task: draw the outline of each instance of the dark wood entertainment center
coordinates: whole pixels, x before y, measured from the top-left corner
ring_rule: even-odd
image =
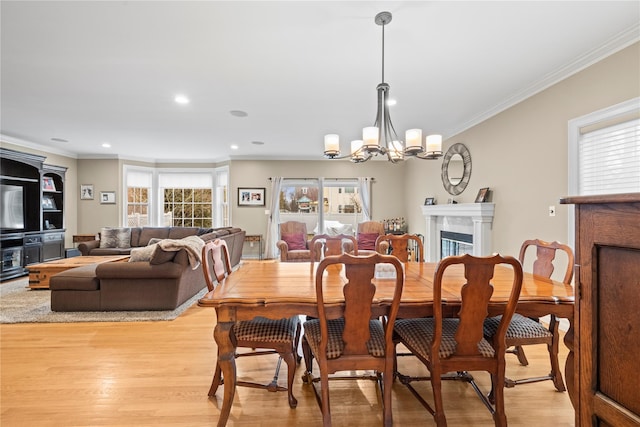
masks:
[[[0,281],[29,274],[26,265],[64,258],[64,184],[66,167],[44,164],[46,157],[16,151],[0,147],[0,184],[2,188],[2,228],[0,232],[0,247],[2,259],[0,274]]]

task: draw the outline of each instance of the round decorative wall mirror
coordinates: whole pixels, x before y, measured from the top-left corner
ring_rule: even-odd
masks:
[[[448,193],[455,195],[461,194],[467,186],[471,175],[471,156],[469,151],[465,145],[461,143],[456,143],[449,148],[443,158],[441,175],[443,184]]]

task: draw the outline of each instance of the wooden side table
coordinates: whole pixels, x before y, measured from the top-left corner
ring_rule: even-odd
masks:
[[[73,243],[79,243],[88,241],[92,241],[96,239],[96,234],[75,234],[77,235],[73,235],[72,240]]]
[[[257,242],[258,244],[258,248],[259,252],[258,255],[259,260],[263,259],[262,239],[263,239],[262,235],[245,235],[245,242],[249,242],[252,243]]]

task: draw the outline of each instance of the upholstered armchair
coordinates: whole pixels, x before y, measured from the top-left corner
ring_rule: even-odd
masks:
[[[322,242],[318,241],[314,243],[318,245],[315,252],[311,250],[311,240],[307,240],[307,232],[306,223],[294,221],[289,221],[280,224],[280,239],[276,244],[280,252],[280,260],[283,262],[308,262],[312,260],[312,254],[316,254],[316,259],[313,261],[319,261],[319,256],[321,252]]]
[[[379,236],[384,236],[385,234],[384,226],[381,222],[373,221],[366,221],[358,224],[356,240],[357,240],[358,252],[361,255],[376,252],[376,241]],[[381,242],[378,252],[383,254],[387,254],[389,246],[388,242]]]

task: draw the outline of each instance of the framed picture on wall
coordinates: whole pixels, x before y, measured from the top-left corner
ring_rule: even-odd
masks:
[[[104,191],[100,193],[100,203],[103,204],[115,204],[116,202],[116,195],[115,191]]]
[[[84,184],[80,186],[80,199],[83,200],[93,200],[94,198],[94,192],[93,185],[89,184]]]
[[[265,188],[238,188],[238,206],[265,206]]]

